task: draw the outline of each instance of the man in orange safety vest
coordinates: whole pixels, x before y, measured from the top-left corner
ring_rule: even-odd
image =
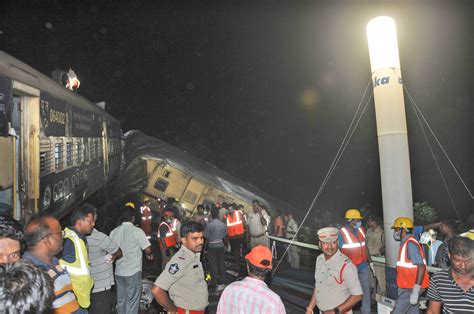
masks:
[[[418,241],[414,238],[413,233],[414,224],[410,218],[404,217],[398,217],[394,222],[392,229],[394,229],[393,234],[394,239],[401,242],[396,268],[397,274],[398,298],[396,302],[395,307],[392,313],[419,313],[418,299],[420,295],[429,285],[429,278],[426,266],[426,262],[423,250]]]
[[[361,224],[362,217],[360,211],[356,209],[350,209],[346,211],[345,217],[347,224],[339,230],[338,241],[339,250],[350,259],[353,264],[357,267],[359,279],[363,292],[361,312],[364,314],[371,314],[371,304],[370,281],[369,274],[370,276],[369,266],[373,274],[375,274],[375,269],[365,242],[365,231]]]
[[[178,242],[177,241],[176,233],[173,229],[174,215],[173,211],[169,210],[165,210],[162,217],[162,221],[159,225],[157,235],[160,247],[162,258],[162,269],[164,269],[166,265],[171,259],[175,252],[176,246]]]

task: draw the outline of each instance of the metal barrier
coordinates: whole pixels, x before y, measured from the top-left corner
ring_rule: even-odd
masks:
[[[294,241],[290,240],[292,239],[287,239],[273,236],[269,236],[269,239],[280,242],[298,246],[315,250],[320,250],[320,248],[316,245],[302,242]],[[380,265],[385,265],[386,261],[385,262],[385,257],[381,256],[371,256],[373,261],[377,264]],[[441,268],[429,266],[427,266],[428,272],[433,273],[437,272],[437,271],[441,270]]]

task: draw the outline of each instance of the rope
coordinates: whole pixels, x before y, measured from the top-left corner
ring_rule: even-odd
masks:
[[[441,178],[443,184],[448,194],[448,196],[450,200],[454,210],[458,218],[460,220],[460,216],[458,212],[457,208],[446,181],[438,161],[435,154],[432,146],[428,138],[419,116],[419,108],[415,108],[413,99],[410,94],[407,93],[409,96],[410,103],[412,106],[421,129],[426,142],[428,146]]]
[[[415,112],[418,111],[424,122],[428,128],[431,134],[436,141],[446,158],[456,174],[459,179],[471,198],[472,199],[474,199],[473,193],[472,193],[459,173],[457,169],[449,156],[441,143],[424,116],[421,110],[413,99],[413,98],[409,92],[406,88],[405,85],[403,85],[406,92],[409,97],[409,98],[412,103],[412,107],[413,105],[415,109],[416,108]]]
[[[366,87],[362,97],[359,103],[349,126],[338,150],[328,170],[324,179],[312,201],[302,221],[295,234],[291,239],[291,241],[285,250],[272,272],[272,276],[276,272],[279,266],[288,252],[289,248],[293,243],[299,232],[313,208],[316,202],[320,196],[325,187],[344,152],[362,117],[374,93],[372,93],[365,104],[361,113],[360,110],[361,106],[364,99],[370,86],[373,79],[369,79]]]

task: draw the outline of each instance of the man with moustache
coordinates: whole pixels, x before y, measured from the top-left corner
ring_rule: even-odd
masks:
[[[204,279],[204,271],[200,260],[200,256],[203,246],[204,241],[203,232],[203,227],[200,223],[193,221],[188,221],[181,226],[180,232],[182,245],[179,251],[170,260],[161,274],[156,280],[152,289],[152,293],[159,304],[168,312],[181,314],[182,313],[203,314],[208,304],[208,292],[207,285]]]
[[[87,309],[90,305],[90,295],[94,282],[90,272],[90,264],[87,247],[87,242],[86,235],[90,235],[95,225],[94,217],[96,213],[96,208],[89,204],[84,204],[74,209],[71,215],[71,226],[64,229],[64,245],[61,259],[59,261],[60,265],[67,270],[70,276],[73,289],[79,304],[83,309]]]
[[[448,249],[451,265],[450,269],[438,271],[431,278],[428,290],[427,296],[430,301],[427,312],[429,314],[434,314],[441,313],[441,308],[446,313],[474,313],[474,241],[466,237],[458,236],[454,236],[450,241]]]
[[[42,217],[32,219],[25,227],[25,236],[28,247],[27,252],[23,255],[23,259],[29,260],[35,265],[39,267],[50,276],[54,283],[54,299],[52,305],[52,313],[56,314],[69,313],[87,313],[85,310],[80,308],[73,291],[70,278],[68,272],[59,265],[59,261],[55,256],[62,250],[63,240],[61,226],[58,220],[51,216],[40,216]]]
[[[309,304],[306,310],[306,314],[313,314],[313,310],[316,305],[321,313],[352,313],[352,309],[362,298],[363,292],[359,281],[356,267],[349,258],[341,253],[338,248],[338,229],[333,227],[328,227],[318,230],[319,246],[323,253],[318,256],[315,268],[315,287]]]

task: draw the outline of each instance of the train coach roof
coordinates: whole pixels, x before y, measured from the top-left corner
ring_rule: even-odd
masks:
[[[106,116],[111,120],[119,121],[99,107],[94,103],[79,95],[70,91],[53,80],[49,77],[36,70],[27,64],[0,50],[0,74],[22,83],[33,87],[50,94],[62,100],[75,105],[83,109],[92,111],[100,115]]]
[[[125,133],[125,159],[128,165],[137,158],[145,160],[153,160],[162,161],[220,190],[235,196],[250,203],[253,199],[257,199],[266,204],[273,210],[277,209],[294,211],[293,206],[274,197],[269,195],[250,184],[232,176],[226,172],[217,168],[216,166],[210,163],[199,159],[192,155],[156,138],[147,135],[137,130],[133,130]]]

